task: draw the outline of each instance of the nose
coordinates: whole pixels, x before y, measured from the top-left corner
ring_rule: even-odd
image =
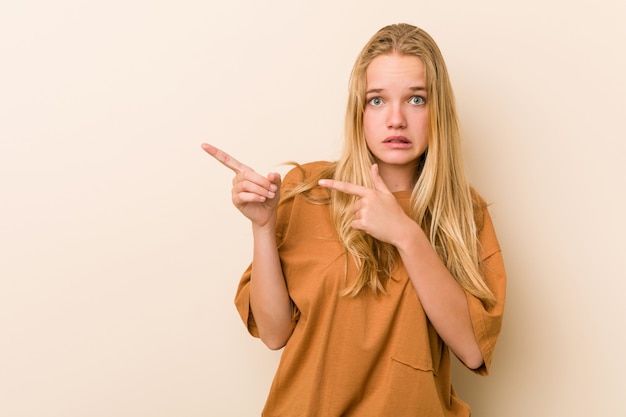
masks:
[[[387,127],[393,129],[398,129],[406,127],[406,119],[402,109],[401,105],[397,104],[395,105],[391,105],[388,107],[387,122]]]

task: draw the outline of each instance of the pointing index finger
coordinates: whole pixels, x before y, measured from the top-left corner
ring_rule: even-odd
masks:
[[[205,151],[216,159],[225,166],[230,169],[236,173],[240,173],[248,167],[237,160],[228,154],[221,150],[207,143],[203,143],[201,146]]]
[[[365,194],[368,188],[347,182],[329,179],[320,179],[318,184],[323,187],[332,189],[355,196],[360,198],[365,196]]]

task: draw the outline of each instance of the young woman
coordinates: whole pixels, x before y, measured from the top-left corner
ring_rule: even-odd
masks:
[[[285,348],[262,415],[319,417],[360,416],[470,416],[469,407],[458,398],[450,382],[450,349],[470,370],[487,375],[501,325],[505,292],[504,262],[485,203],[469,186],[462,165],[456,111],[445,63],[436,44],[424,30],[405,24],[387,26],[375,34],[360,53],[351,74],[343,155],[336,163],[316,162],[295,167],[282,180],[275,172],[264,177],[211,145],[203,144],[203,149],[236,173],[232,193],[233,204],[252,222],[254,245],[253,261],[239,282],[235,304],[250,333],[258,337],[271,349]]]

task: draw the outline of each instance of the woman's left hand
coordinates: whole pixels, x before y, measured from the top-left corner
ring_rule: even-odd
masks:
[[[412,226],[417,225],[405,213],[380,176],[377,164],[372,164],[371,172],[374,188],[370,188],[346,182],[329,179],[323,179],[318,182],[320,186],[349,194],[358,198],[352,208],[354,216],[351,226],[355,229],[364,231],[373,237],[381,241],[396,245],[401,236]]]

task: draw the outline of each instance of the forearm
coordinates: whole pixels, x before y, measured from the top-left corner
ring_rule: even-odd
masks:
[[[253,225],[254,248],[250,286],[250,306],[255,319],[261,340],[271,349],[279,349],[285,345],[293,330],[291,301],[287,289],[278,253],[274,227],[258,227]]]
[[[451,350],[470,368],[475,369],[481,366],[483,362],[483,358],[473,330],[469,309],[465,292],[445,266],[421,229],[417,224],[413,223],[411,227],[405,229],[396,246],[426,314],[438,333]]]

